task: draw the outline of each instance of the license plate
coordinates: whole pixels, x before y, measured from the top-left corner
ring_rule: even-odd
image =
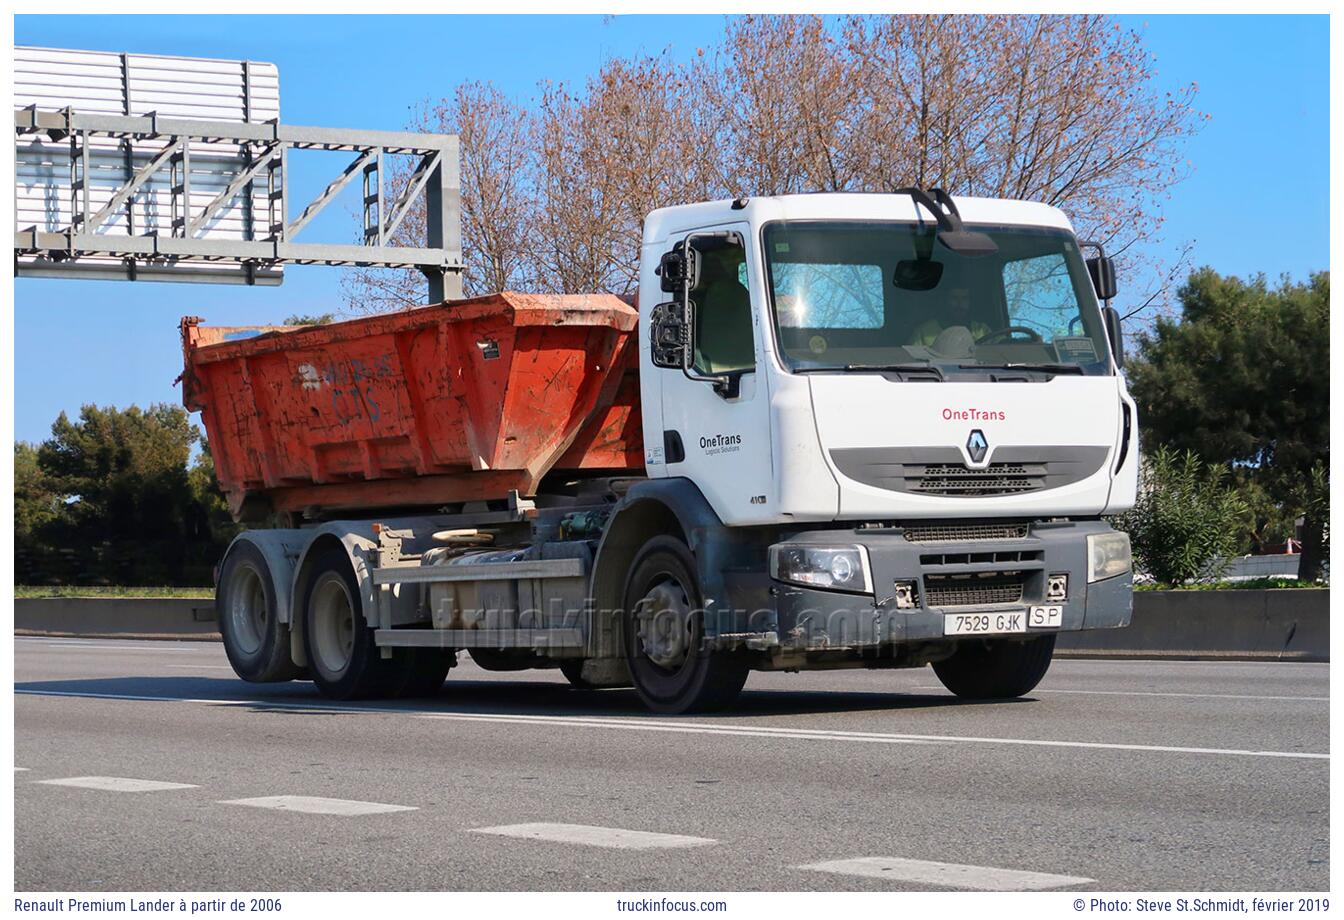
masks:
[[[1062,624],[1062,606],[1056,605],[1048,606],[1033,606],[1028,609],[1028,625],[1033,628],[1060,628]]]
[[[1026,631],[1026,610],[997,612],[957,614],[945,614],[944,635],[961,635],[1022,633]]]

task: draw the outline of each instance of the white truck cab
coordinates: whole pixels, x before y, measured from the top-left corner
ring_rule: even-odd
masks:
[[[651,477],[681,476],[693,479],[724,523],[731,526],[842,520],[1094,516],[1124,511],[1134,502],[1137,462],[1118,462],[1137,455],[1134,412],[1080,248],[1066,215],[1053,207],[1029,202],[960,198],[953,203],[963,224],[989,237],[997,252],[958,253],[939,242],[937,217],[908,194],[817,194],[745,199],[665,208],[648,215],[643,240],[641,291],[660,292],[662,256],[689,242],[703,268],[697,289],[690,292],[690,371],[656,364],[652,323],[669,311],[641,310],[641,381],[646,464]]]

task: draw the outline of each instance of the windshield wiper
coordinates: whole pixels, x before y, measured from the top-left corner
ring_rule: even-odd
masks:
[[[1003,363],[1001,364],[959,364],[958,367],[962,369],[991,369],[1031,371],[1049,373],[1064,373],[1085,374],[1081,366],[1073,364],[1045,363]]]
[[[941,368],[931,363],[896,363],[894,364],[848,364],[843,366],[844,371],[870,371],[906,373],[928,372],[941,381],[945,378]]]

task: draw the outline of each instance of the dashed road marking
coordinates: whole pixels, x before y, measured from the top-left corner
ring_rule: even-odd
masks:
[[[618,828],[558,823],[525,823],[474,829],[470,832],[510,837],[620,849],[682,848],[716,844],[713,839]]]
[[[801,869],[882,879],[889,881],[950,888],[991,891],[1036,891],[1083,885],[1094,882],[1088,878],[981,866],[889,857],[862,857],[810,864],[797,867]]]
[[[356,816],[416,810],[413,806],[309,796],[291,795],[280,795],[220,801],[219,804],[230,804],[286,811],[341,816]]]
[[[146,792],[198,788],[195,784],[189,784],[120,777],[102,776],[83,776],[66,778],[34,781],[41,784],[74,787],[116,792]]]
[[[28,771],[29,769],[30,768],[21,767],[17,767],[17,766],[13,768],[15,772]]]

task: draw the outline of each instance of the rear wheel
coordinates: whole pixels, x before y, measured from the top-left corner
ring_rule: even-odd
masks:
[[[1047,634],[1024,641],[994,640],[971,641],[962,643],[951,657],[933,664],[934,671],[946,688],[959,697],[971,699],[1003,699],[1021,696],[1035,688],[1050,667],[1056,635]]]
[[[300,672],[290,658],[288,629],[280,622],[273,579],[265,557],[255,545],[240,541],[231,548],[221,568],[215,604],[220,631],[228,660],[240,678],[254,682],[279,682],[293,680]]]
[[[574,689],[587,690],[596,689],[597,685],[589,682],[582,675],[584,659],[561,659],[559,666],[560,671]]]
[[[395,649],[392,661],[394,673],[388,691],[390,696],[397,698],[426,698],[438,695],[451,668],[456,662],[455,650],[425,647]]]
[[[304,641],[312,679],[322,693],[332,699],[349,700],[379,696],[393,688],[394,659],[382,659],[374,641],[374,630],[368,625],[359,602],[358,586],[348,558],[343,550],[333,549],[325,552],[315,560],[306,591]]]
[[[703,640],[703,604],[689,549],[677,538],[659,536],[644,545],[631,568],[624,597],[623,630],[628,666],[635,689],[646,706],[655,712],[680,713],[718,709],[730,704],[739,694],[749,673],[746,663],[738,656],[705,648]]]

